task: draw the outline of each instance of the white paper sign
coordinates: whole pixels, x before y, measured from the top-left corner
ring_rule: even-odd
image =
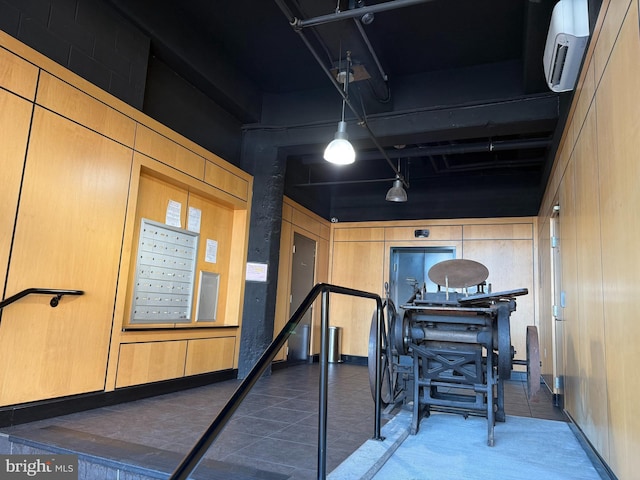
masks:
[[[201,210],[193,207],[188,207],[188,213],[187,230],[198,233],[200,233],[201,219],[202,214]]]
[[[268,264],[248,262],[246,266],[246,281],[262,282],[266,282],[267,278]]]
[[[214,240],[208,239],[207,238],[206,242],[205,261],[211,263],[216,263],[217,259],[218,242]]]
[[[165,224],[176,227],[181,228],[181,203],[173,200],[169,200],[166,212]]]

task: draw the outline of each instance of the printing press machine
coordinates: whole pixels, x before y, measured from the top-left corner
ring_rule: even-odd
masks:
[[[498,292],[485,292],[488,269],[480,263],[465,259],[441,261],[429,269],[428,276],[438,287],[437,292],[427,292],[425,288],[416,288],[414,294],[398,309],[387,297],[381,339],[377,338],[377,320],[374,314],[369,341],[369,372],[371,388],[375,399],[376,342],[380,340],[381,383],[381,402],[388,410],[399,405],[412,408],[411,434],[417,433],[421,419],[433,411],[486,416],[488,429],[488,446],[494,446],[494,422],[504,422],[504,381],[509,380],[514,365],[525,365],[527,369],[527,384],[529,396],[534,396],[540,387],[540,362],[537,330],[535,326],[528,326],[526,340],[526,360],[515,360],[515,351],[511,343],[510,316],[516,309],[516,297],[528,294],[527,288]]]

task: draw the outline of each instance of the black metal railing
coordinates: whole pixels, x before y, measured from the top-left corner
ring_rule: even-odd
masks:
[[[383,319],[383,304],[380,295],[328,284],[320,283],[314,286],[285,326],[265,351],[208,428],[170,477],[171,480],[186,480],[190,474],[197,466],[206,452],[221,432],[246,396],[275,357],[319,294],[322,293],[321,316],[321,337],[319,407],[318,458],[317,478],[322,480],[326,479],[326,452],[328,364],[329,322],[329,292],[372,299],[376,301],[377,321],[376,364],[376,379],[374,439],[381,440],[381,380],[380,343]]]
[[[29,295],[35,294],[54,295],[54,296],[50,301],[50,307],[57,307],[61,298],[65,295],[83,295],[85,291],[79,290],[56,289],[34,288],[28,288],[0,302],[0,310],[22,298]]]

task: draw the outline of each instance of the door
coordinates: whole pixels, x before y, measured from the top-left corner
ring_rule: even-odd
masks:
[[[315,264],[316,242],[294,231],[294,239],[292,259],[291,286],[291,305],[290,312],[293,314],[297,309],[313,287],[315,276]],[[312,311],[312,306],[306,313],[290,337],[288,344],[288,360],[305,360],[309,357]]]
[[[417,289],[425,287],[427,291],[436,292],[437,286],[428,278],[428,273],[431,267],[439,262],[455,258],[455,247],[395,247],[391,249],[390,282],[390,296],[397,307],[407,303]]]
[[[552,330],[553,340],[553,391],[554,395],[561,396],[563,392],[564,364],[564,328],[563,321],[564,293],[562,289],[561,237],[560,232],[560,208],[557,204],[553,210],[551,221],[551,271],[552,279],[551,283],[552,293],[552,320],[553,326]]]

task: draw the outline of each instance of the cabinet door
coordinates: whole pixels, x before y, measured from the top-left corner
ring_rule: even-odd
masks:
[[[0,404],[4,405],[103,390],[111,329],[132,157],[131,150],[96,133],[36,106],[30,139],[6,289],[10,295],[31,287],[85,290],[85,296],[65,296],[56,308],[50,308],[48,296],[28,296],[4,309],[0,329]]]
[[[193,339],[187,341],[187,350],[185,366],[185,375],[192,375],[229,369],[233,368],[235,353],[235,337],[221,337],[219,338]]]
[[[5,282],[12,236],[17,208],[20,184],[22,174],[32,108],[32,104],[4,90],[0,90],[0,140],[0,163],[2,170],[2,188],[0,188],[0,291],[4,291]]]
[[[184,373],[185,360],[187,349],[187,340],[175,341],[145,342],[140,343],[122,344],[120,350],[116,387],[118,388],[182,377]]]

